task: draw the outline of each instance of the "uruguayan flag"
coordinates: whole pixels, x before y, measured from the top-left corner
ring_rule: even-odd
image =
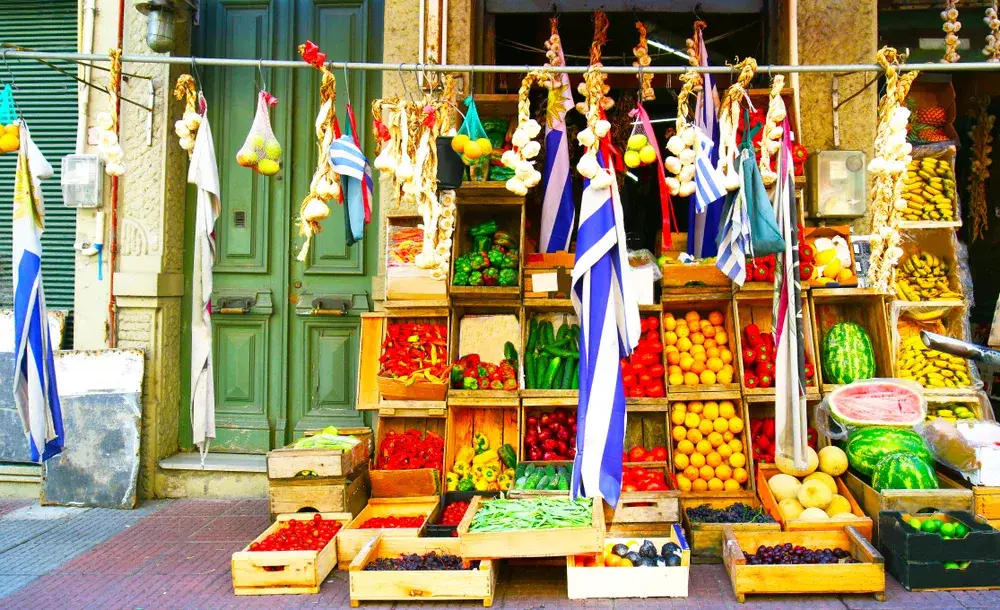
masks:
[[[744,148],[741,153],[743,158],[738,165],[741,176],[741,186],[734,198],[730,213],[725,222],[716,262],[716,266],[736,284],[742,286],[746,279],[746,255],[751,250],[750,241],[750,225],[745,198],[745,173],[742,168],[744,160],[753,153]]]
[[[52,169],[32,141],[23,121],[19,129],[20,145],[15,176],[13,207],[13,250],[12,254],[13,270],[15,332],[15,375],[13,387],[14,399],[27,436],[32,461],[44,461],[60,453],[64,444],[64,434],[44,295],[41,268],[41,236],[44,226],[44,206],[41,195],[40,179],[52,176]]]
[[[334,169],[341,177],[341,186],[348,222],[348,245],[352,245],[362,239],[364,230],[365,210],[364,202],[369,199],[373,186],[370,166],[363,153],[355,143],[351,135],[345,134],[332,143],[330,150],[330,160]]]
[[[697,135],[697,145],[695,182],[696,186],[696,213],[703,213],[707,210],[708,206],[726,195],[726,191],[722,176],[712,160],[712,155],[715,145],[712,139],[699,127],[694,127]]]
[[[540,231],[540,251],[546,253],[569,250],[575,217],[575,207],[572,194],[570,164],[565,118],[567,111],[573,108],[574,104],[568,74],[562,73],[555,76],[555,83],[549,91],[545,141],[546,158],[543,178],[545,186]],[[560,66],[565,64],[561,47],[558,51]]]
[[[572,301],[581,326],[579,371],[580,385],[577,421],[577,452],[573,471],[572,496],[602,497],[612,506],[616,506],[620,496],[626,409],[619,359],[631,353],[639,338],[640,322],[637,302],[630,281],[622,210],[616,181],[612,179],[609,187],[597,189],[587,180],[582,198],[575,264],[572,274]],[[611,172],[609,151],[606,146],[598,156],[599,163]]]

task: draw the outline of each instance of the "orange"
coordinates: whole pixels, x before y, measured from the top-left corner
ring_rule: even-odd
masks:
[[[723,368],[724,364],[720,358],[716,357],[710,357],[707,362],[706,365],[709,370],[715,373],[720,372]]]
[[[686,372],[690,370],[695,361],[689,354],[683,354],[680,359],[679,365],[682,371]]]
[[[723,314],[719,311],[714,311],[709,314],[708,318],[710,322],[711,322],[713,326],[718,326],[723,324],[724,319]]]
[[[691,466],[695,468],[700,468],[705,466],[705,456],[700,453],[692,453],[689,458]]]
[[[711,443],[707,440],[703,439],[696,444],[696,451],[701,454],[707,456],[712,452],[712,447]]]
[[[703,419],[699,424],[698,430],[703,435],[707,435],[713,431],[713,423],[707,419]]]
[[[744,426],[744,423],[742,419],[734,416],[735,417],[730,418],[728,423],[729,431],[736,434],[742,431]]]
[[[722,491],[724,488],[724,483],[718,478],[713,477],[709,480],[708,485],[708,489],[711,491]]]
[[[672,331],[664,332],[664,345],[671,346],[676,344],[678,340],[678,337],[676,333]]]
[[[692,345],[692,341],[688,337],[684,336],[677,340],[677,345],[678,349],[682,352],[689,352]]]
[[[731,432],[727,431],[723,433],[723,438],[724,442],[728,445],[730,442],[734,440],[734,436]],[[729,450],[732,450],[731,446]]]
[[[733,473],[733,478],[737,483],[741,484],[746,482],[748,478],[748,472],[743,468],[734,468]]]
[[[713,451],[706,456],[706,464],[714,468],[719,467],[722,463],[722,458],[718,453]]]
[[[689,455],[694,451],[694,444],[690,441],[685,439],[678,442],[677,447],[677,451],[682,454]]]
[[[703,334],[699,332],[696,332],[690,335],[691,343],[701,345],[704,343],[705,338]]]
[[[711,339],[714,343],[714,338],[716,334],[715,327],[708,325],[702,328],[702,333],[706,338],[706,343]]]
[[[690,333],[689,328],[684,324],[679,324],[676,329],[675,332],[678,338],[688,337]]]
[[[684,423],[686,427],[691,428],[697,428],[701,420],[700,416],[698,414],[691,412],[686,414]]]
[[[679,351],[676,346],[677,345],[668,345],[664,347],[664,352],[667,353],[679,353]]]
[[[693,344],[690,350],[689,350],[692,355],[695,355],[700,353],[703,354],[705,353],[705,349],[703,345],[699,345]]]
[[[705,480],[698,478],[692,482],[692,490],[698,492],[708,491],[708,484]]]
[[[743,449],[743,445],[739,439],[734,438],[727,442],[734,453],[741,452]]]
[[[735,407],[732,402],[728,401],[721,401],[719,404],[719,416],[728,419],[735,415]]]
[[[451,146],[454,152],[459,154],[463,154],[465,146],[470,140],[469,136],[462,134],[458,134],[452,139]]]
[[[731,375],[735,374],[735,370],[732,364],[726,363],[724,365],[722,370],[726,372]]]
[[[687,455],[680,453],[674,456],[674,465],[677,471],[682,471],[691,463]]]
[[[719,433],[723,433],[729,429],[729,421],[722,418],[718,418],[712,422],[715,431]]]
[[[733,379],[733,374],[731,370],[724,369],[719,371],[716,375],[718,382],[722,384],[727,384],[732,383]]]
[[[685,314],[685,320],[689,325],[698,324],[701,318],[699,313],[695,311],[690,311]]]
[[[693,466],[689,466],[684,469],[683,474],[685,477],[692,481],[699,478],[699,469]]]
[[[701,383],[708,385],[715,384],[717,381],[717,377],[715,373],[710,370],[703,370],[700,375]]]
[[[723,481],[730,479],[732,475],[732,469],[728,466],[724,464],[720,464],[719,466],[715,468],[715,473],[717,477]]]
[[[680,425],[674,427],[672,431],[672,437],[674,441],[678,442],[686,439],[686,435],[687,431],[685,427]]]
[[[695,361],[704,365],[707,360],[707,355],[703,352],[693,353],[692,357]]]
[[[19,137],[19,125],[18,121],[13,123],[9,124],[4,128],[5,133],[14,135]]]
[[[682,385],[684,381],[683,374],[676,373],[670,375],[668,379],[668,383],[673,386]]]
[[[703,439],[703,435],[697,428],[693,428],[688,430],[687,434],[686,439],[692,443],[696,443]]]
[[[692,372],[688,372],[684,374],[684,385],[695,387],[699,384],[699,376]]]
[[[701,478],[707,481],[714,478],[714,470],[711,466],[705,465],[700,468],[699,472],[700,478]]]
[[[702,417],[711,421],[715,420],[719,415],[719,406],[717,402],[713,401],[709,401],[705,403],[703,414],[702,413]]]
[[[707,338],[704,345],[706,349],[719,349],[718,345],[714,338]],[[713,337],[714,335],[714,327],[713,329]]]
[[[669,313],[664,315],[662,324],[665,331],[674,331],[676,327],[676,321],[673,315]]]
[[[745,455],[741,452],[735,452],[730,456],[729,461],[730,465],[734,468],[743,468],[746,464],[746,459]]]
[[[689,403],[689,411],[699,414],[703,413],[704,403],[700,401],[694,401]]]
[[[672,351],[667,353],[666,359],[669,365],[678,365],[681,359],[680,353],[676,351]]]
[[[682,475],[677,475],[677,486],[680,491],[689,491],[692,489],[692,485],[691,481],[686,477]]]
[[[732,450],[729,445],[724,442],[718,446],[716,450],[723,459],[727,461],[732,454]]]
[[[705,370],[705,366],[703,362],[699,360],[695,359],[692,363],[690,367],[690,372],[696,375],[700,375]]]
[[[728,337],[724,329],[718,328],[717,327],[716,332],[715,339],[718,345],[728,345]]]
[[[5,133],[0,136],[0,151],[6,153],[15,151],[19,149],[20,143],[18,136],[10,133]]]
[[[687,404],[683,402],[675,402],[670,406],[675,410],[686,411],[687,407]]]
[[[720,348],[720,358],[724,364],[730,364],[733,359],[732,352],[729,350],[724,348]]]
[[[675,409],[671,415],[671,421],[673,425],[679,426],[685,424],[686,415],[684,411]]]
[[[706,340],[706,355],[711,359],[715,358],[719,358],[721,363],[720,353],[721,354],[720,350],[716,347],[712,346],[708,346]]]
[[[723,438],[721,434],[717,432],[712,432],[707,435],[706,439],[710,444],[714,448],[719,448],[725,446]]]
[[[679,365],[669,365],[668,368],[668,373],[669,375],[678,374],[683,374],[683,370],[681,369]]]
[[[724,491],[730,491],[728,492],[736,491],[740,491],[740,483],[733,479],[729,479],[724,482]]]

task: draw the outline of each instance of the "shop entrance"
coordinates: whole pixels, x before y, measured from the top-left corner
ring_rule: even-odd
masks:
[[[297,224],[300,203],[308,191],[317,153],[313,122],[319,106],[319,74],[312,69],[275,70],[241,67],[199,68],[216,145],[222,195],[222,213],[216,224],[217,252],[214,270],[213,319],[217,439],[211,444],[212,451],[262,453],[291,441],[308,429],[362,424],[361,415],[355,410],[361,312],[368,309],[371,279],[377,268],[377,219],[369,225],[362,243],[347,247],[343,211],[336,205],[321,234],[314,238],[306,264],[295,260],[302,243]],[[200,25],[195,29],[194,56],[299,60],[296,45],[312,39],[332,61],[381,61],[382,1],[297,0],[246,3],[232,0],[203,0]],[[281,172],[268,179],[238,165],[235,158],[253,121],[258,93],[263,85],[280,101],[271,112],[273,130],[282,147]],[[337,112],[342,128],[346,123],[347,91],[352,95],[363,148],[370,149],[368,101],[379,94],[380,74],[355,71],[337,74]],[[183,447],[191,445],[187,379],[180,400],[180,431]],[[188,205],[185,271],[190,270],[194,205]],[[182,373],[189,375],[190,335],[185,334]],[[184,319],[190,318],[190,282],[188,278]]]

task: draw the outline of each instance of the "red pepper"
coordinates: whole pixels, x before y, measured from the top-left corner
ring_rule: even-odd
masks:
[[[744,385],[748,388],[752,389],[758,387],[758,379],[754,374],[750,373],[746,373],[744,376]]]
[[[767,374],[761,375],[759,380],[760,382],[760,387],[767,388],[773,387],[773,379],[771,375]]]
[[[754,281],[758,281],[761,282],[766,280],[768,273],[767,267],[762,266],[757,266],[754,271]]]
[[[756,350],[751,347],[746,347],[743,351],[743,359],[745,365],[749,365],[753,363],[757,360],[757,354]]]

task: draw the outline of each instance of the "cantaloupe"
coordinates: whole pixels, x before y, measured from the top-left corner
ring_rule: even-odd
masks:
[[[819,508],[815,507],[805,508],[799,516],[798,520],[820,520],[824,521],[830,519],[826,512]]]
[[[838,494],[838,489],[837,484],[833,477],[823,472],[818,471],[809,475],[803,479],[803,483],[812,480],[817,480],[821,482],[830,489],[831,494]]]
[[[834,477],[842,475],[848,469],[848,459],[846,453],[838,447],[832,445],[823,448],[818,452],[819,466],[819,470]]]
[[[838,494],[835,494],[832,499],[826,510],[827,514],[832,517],[845,513],[851,514],[851,506],[849,501],[844,497]]]
[[[803,469],[797,469],[794,467],[793,460],[783,456],[776,456],[775,461],[776,466],[782,473],[798,477],[803,477],[813,473],[817,468],[819,463],[817,453],[811,447],[807,447],[806,451],[807,467]]]
[[[791,498],[795,498],[801,486],[800,481],[791,475],[780,473],[774,475],[767,481],[772,493],[778,502]]]
[[[804,509],[800,503],[794,498],[790,498],[780,502],[778,506],[779,511],[782,517],[785,521],[797,519]]]
[[[827,486],[820,480],[813,479],[809,481],[804,482],[799,489],[796,497],[800,504],[806,508],[816,508],[824,510],[829,506],[833,498],[833,494]]]

